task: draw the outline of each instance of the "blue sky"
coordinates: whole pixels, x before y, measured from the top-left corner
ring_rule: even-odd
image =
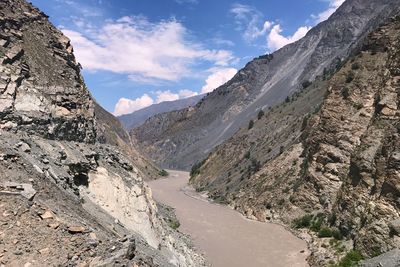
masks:
[[[128,113],[158,102],[173,100],[211,91],[228,80],[251,59],[273,51],[304,36],[311,27],[328,18],[344,0],[255,0],[239,1],[217,0],[37,0],[32,0],[33,4],[50,16],[50,20],[71,39],[77,59],[83,67],[83,75],[90,90],[98,102],[109,111],[117,115]]]

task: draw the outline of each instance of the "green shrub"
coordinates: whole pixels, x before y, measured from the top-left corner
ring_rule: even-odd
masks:
[[[254,122],[255,121],[251,120],[249,122],[248,128],[249,130],[253,128],[254,126]]]
[[[262,109],[258,112],[257,119],[258,117],[258,121],[259,120],[263,117],[265,113],[264,112]]]
[[[179,228],[180,226],[180,222],[177,220],[170,220],[168,223],[168,224],[171,228],[175,230]]]
[[[360,64],[358,63],[353,63],[351,66],[352,70],[356,70],[360,69]]]
[[[257,160],[253,158],[251,161],[251,169],[250,167],[251,172],[255,172],[254,173],[259,171],[261,167],[261,165],[260,161]]]
[[[194,164],[191,169],[190,174],[191,178],[192,178],[200,174],[200,169],[205,162],[207,160],[205,159],[201,161]]]
[[[353,81],[355,77],[354,73],[353,72],[349,72],[347,75],[346,79],[346,83],[349,83]]]
[[[307,214],[299,218],[294,219],[292,225],[293,223],[293,227],[297,229],[303,228],[307,228],[310,227],[312,219],[313,219],[313,215],[309,214]]]
[[[302,84],[303,89],[307,88],[308,87],[312,84],[310,81],[306,80],[307,81],[303,81]]]
[[[332,237],[336,239],[337,240],[342,240],[343,238],[343,236],[341,232],[337,229],[333,229],[332,232]]]
[[[344,87],[343,89],[342,87],[341,94],[342,95],[344,99],[348,99],[350,95],[349,89],[346,87]]]
[[[357,250],[352,250],[347,253],[346,256],[343,257],[338,264],[338,267],[352,267],[357,266],[360,261],[363,260],[363,257],[360,252],[356,251]]]
[[[315,232],[319,232],[321,229],[322,224],[324,219],[324,217],[319,217],[319,216],[315,218],[314,218],[311,224],[310,229],[311,230]]]
[[[250,155],[250,151],[247,151],[244,156],[245,159],[249,159],[251,154]]]
[[[163,169],[159,171],[159,175],[162,176],[167,176],[170,174],[165,170]]]
[[[332,237],[332,230],[330,228],[326,227],[322,227],[318,232],[318,237],[321,238],[325,238]]]

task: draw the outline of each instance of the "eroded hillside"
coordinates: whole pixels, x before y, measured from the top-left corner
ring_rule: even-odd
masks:
[[[80,73],[80,65],[76,62],[69,39],[48,22],[47,16],[23,0],[2,0],[0,4],[0,216],[0,265],[11,266],[203,266],[204,262],[159,215],[149,189],[143,180],[143,175],[157,171],[130,146],[132,142],[117,120],[96,105],[85,85]]]
[[[212,197],[224,201],[247,216],[262,221],[280,221],[297,228],[311,228],[309,238],[313,251],[312,264],[325,265],[329,262],[336,262],[349,250],[358,251],[366,257],[373,257],[399,246],[399,165],[399,149],[400,39],[400,20],[398,16],[370,34],[353,56],[326,82],[317,82],[301,94],[271,111],[257,121],[251,129],[242,129],[235,136],[219,147],[200,165],[193,170],[192,183],[200,190],[208,190]],[[318,99],[325,90],[327,92],[321,106],[315,110],[311,107],[318,104]],[[303,101],[309,101],[312,105],[306,109],[301,110]],[[312,97],[316,89],[320,93]]]

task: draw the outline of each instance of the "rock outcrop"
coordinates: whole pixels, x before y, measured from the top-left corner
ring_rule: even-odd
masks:
[[[374,29],[383,21],[391,15],[397,12],[399,7],[397,0],[375,0],[371,1],[355,0],[348,0],[326,21],[321,23],[309,31],[305,37],[294,43],[286,46],[270,55],[265,55],[251,61],[228,82],[215,90],[203,99],[194,107],[155,116],[132,132],[138,141],[141,150],[163,167],[183,169],[189,169],[196,162],[207,156],[213,148],[232,136],[235,132],[257,114],[260,108],[265,109],[284,101],[286,97],[298,91],[318,76],[340,64],[370,31]]]
[[[143,178],[157,171],[151,164],[132,147],[132,140],[117,120],[95,103],[84,83],[80,73],[80,65],[76,62],[69,39],[51,25],[43,13],[23,0],[5,0],[0,2],[0,201],[1,220],[0,265],[15,266],[128,266],[204,266],[204,260],[179,238],[179,234],[172,230],[158,213],[156,205]]]
[[[204,161],[193,170],[192,183],[199,189],[208,190],[212,197],[222,200],[251,218],[263,221],[279,221],[289,225],[293,223],[296,228],[311,227],[309,239],[313,253],[310,262],[317,266],[324,266],[331,261],[336,261],[350,249],[357,251],[352,254],[356,259],[358,251],[365,257],[372,257],[399,247],[399,164],[399,137],[400,47],[399,43],[400,29],[400,17],[390,19],[383,25],[371,33],[327,82],[319,82],[275,109],[254,123],[253,128],[240,131],[232,138],[219,147]],[[311,100],[318,109],[299,109],[306,99]],[[323,97],[311,97],[313,92],[327,92],[320,106],[317,101]],[[341,241],[327,240],[332,235]],[[273,150],[264,150],[269,145]],[[222,167],[226,161],[228,168]],[[264,161],[258,162],[260,156]]]

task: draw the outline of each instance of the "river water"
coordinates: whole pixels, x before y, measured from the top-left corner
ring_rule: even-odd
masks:
[[[168,178],[153,181],[149,183],[155,199],[160,202],[173,207],[181,224],[178,230],[191,236],[194,244],[198,250],[204,254],[208,262],[214,267],[280,267],[301,267],[306,266],[307,248],[306,242],[296,237],[280,225],[249,220],[244,217],[239,213],[225,206],[209,202],[197,196],[194,190],[187,187],[189,176],[188,172],[169,171],[170,174]]]

